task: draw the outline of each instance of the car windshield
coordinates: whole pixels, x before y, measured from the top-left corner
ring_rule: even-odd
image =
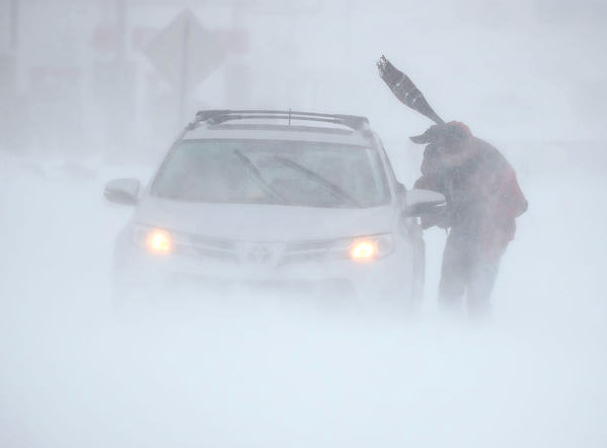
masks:
[[[376,151],[369,147],[339,144],[295,141],[235,140],[184,140],[176,146],[163,165],[152,186],[152,193],[160,197],[184,201],[218,203],[249,203],[320,207],[347,207],[352,208],[371,207],[386,203],[390,199],[383,167]]]

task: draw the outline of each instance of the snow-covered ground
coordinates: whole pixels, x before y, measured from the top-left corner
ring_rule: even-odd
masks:
[[[101,187],[110,178],[133,174],[144,178],[150,169],[113,165],[93,159],[78,163],[58,158],[16,157],[0,152],[0,447],[140,447],[323,446],[602,447],[607,444],[607,307],[604,192],[607,183],[595,168],[590,176],[585,167],[522,176],[521,183],[530,203],[529,212],[520,219],[517,238],[506,253],[494,296],[495,316],[489,323],[447,322],[437,314],[434,298],[444,233],[434,229],[427,233],[429,267],[426,303],[422,313],[414,322],[384,315],[350,317],[249,303],[164,316],[155,314],[139,319],[116,319],[110,306],[108,276],[114,234],[127,219],[131,210],[104,202]],[[605,167],[604,157],[594,162]]]

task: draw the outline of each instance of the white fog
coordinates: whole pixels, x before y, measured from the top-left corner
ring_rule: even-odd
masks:
[[[607,315],[605,201],[607,162],[606,3],[599,0],[428,1],[132,0],[1,0],[0,17],[0,447],[334,447],[404,446],[435,447],[601,447],[607,445]],[[491,300],[493,313],[481,320],[443,314],[437,300],[445,231],[435,227],[423,231],[426,248],[425,294],[419,310],[411,316],[392,306],[367,306],[364,311],[241,287],[229,297],[206,291],[121,312],[112,302],[112,263],[116,236],[134,214],[134,207],[110,203],[104,196],[104,184],[115,178],[138,178],[145,187],[183,127],[202,109],[271,109],[363,115],[382,139],[398,180],[410,189],[419,175],[424,148],[408,138],[423,133],[433,122],[396,100],[377,73],[376,61],[383,54],[411,78],[443,119],[466,122],[473,134],[495,146],[511,162],[530,207],[516,220],[518,232],[503,256]],[[209,34],[205,50],[219,61],[204,79],[193,81],[180,110],[179,90],[145,54],[145,47],[183,11],[190,11]]]

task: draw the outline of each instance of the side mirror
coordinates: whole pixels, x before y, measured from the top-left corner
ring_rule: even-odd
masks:
[[[105,186],[104,195],[109,201],[124,205],[136,205],[138,201],[138,195],[140,187],[140,183],[139,180],[130,178],[125,178],[121,179],[110,180]]]
[[[413,189],[406,192],[405,201],[405,209],[403,213],[404,217],[417,217],[433,215],[437,214],[445,210],[446,204],[446,198],[441,194],[431,190]]]

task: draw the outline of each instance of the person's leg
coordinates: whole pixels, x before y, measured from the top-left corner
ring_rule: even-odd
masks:
[[[493,260],[489,260],[479,257],[473,262],[470,274],[470,279],[467,286],[467,305],[468,313],[472,316],[486,316],[491,314],[491,295],[499,269],[499,258]]]
[[[452,232],[447,239],[443,255],[440,284],[439,285],[439,303],[442,309],[450,311],[457,312],[462,310],[462,299],[466,286],[469,268],[469,258],[466,249],[465,241],[458,235]]]

